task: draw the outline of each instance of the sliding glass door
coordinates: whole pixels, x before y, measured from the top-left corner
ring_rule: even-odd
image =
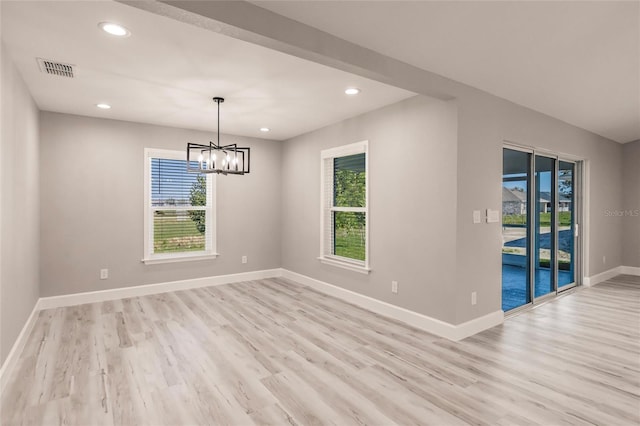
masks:
[[[551,296],[576,284],[576,255],[578,246],[576,192],[577,164],[548,154],[538,154],[533,151],[514,148],[503,148],[502,206],[502,307],[504,311],[509,311]]]
[[[554,272],[555,256],[555,234],[556,223],[554,211],[555,201],[555,193],[554,188],[556,160],[552,158],[535,155],[535,171],[534,176],[536,205],[534,206],[535,212],[534,242],[535,246],[534,253],[534,297],[538,298],[549,294],[555,291],[555,276]]]
[[[502,213],[503,220],[502,235],[503,242],[502,253],[502,307],[505,312],[532,302],[530,287],[529,236],[530,225],[529,200],[531,156],[529,153],[505,148],[503,152]]]
[[[558,221],[559,225],[558,238],[558,256],[557,260],[558,278],[558,288],[561,290],[575,285],[576,281],[575,255],[576,251],[578,234],[575,217],[576,207],[575,187],[576,163],[564,161],[559,161],[558,186]]]

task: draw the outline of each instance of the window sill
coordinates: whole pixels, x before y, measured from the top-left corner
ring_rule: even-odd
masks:
[[[334,266],[345,269],[364,274],[368,274],[372,271],[369,267],[362,265],[327,257],[321,256],[317,258],[321,263]]]
[[[218,253],[211,253],[209,254],[187,255],[173,255],[164,257],[160,256],[149,258],[145,258],[140,261],[147,265],[167,263],[186,262],[191,261],[212,260],[218,257]]]

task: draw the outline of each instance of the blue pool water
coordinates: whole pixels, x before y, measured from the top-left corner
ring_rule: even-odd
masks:
[[[527,299],[526,282],[526,268],[512,265],[502,265],[502,308],[504,312],[522,305],[526,303]],[[536,278],[535,295],[540,296],[549,293],[550,273],[549,269],[539,267],[536,271]],[[559,287],[573,282],[572,274],[568,271],[559,271],[558,275]]]
[[[574,232],[571,228],[566,230],[562,230],[558,232],[558,248],[559,250],[571,253],[573,252]],[[538,235],[538,244],[540,249],[551,249],[551,238],[552,234],[548,232]],[[527,238],[521,238],[505,243],[504,247],[526,247],[527,242]]]

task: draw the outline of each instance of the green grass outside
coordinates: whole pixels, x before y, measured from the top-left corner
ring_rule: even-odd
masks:
[[[357,260],[365,261],[365,249],[364,240],[362,237],[362,230],[354,229],[350,231],[337,229],[335,239],[335,255]]]
[[[503,224],[520,225],[526,225],[526,215],[517,215],[503,215]],[[560,226],[571,226],[571,212],[559,212],[559,218]],[[551,226],[551,213],[540,213],[540,226]]]
[[[196,227],[195,223],[188,215],[179,217],[172,211],[157,212],[154,216],[154,253],[167,253],[197,251],[205,251],[205,246],[204,235],[200,233]]]
[[[502,252],[504,254],[508,254],[522,256],[526,256],[524,249],[518,248],[503,247]],[[558,264],[558,269],[567,271],[571,269],[571,261],[566,259],[559,259]],[[539,267],[546,268],[550,268],[551,262],[549,258],[539,258],[538,263]]]
[[[569,271],[571,268],[571,263],[568,261],[564,260],[560,260],[558,263],[558,269],[561,270]],[[548,259],[540,259],[539,262],[539,266],[545,268],[550,268],[550,260]]]

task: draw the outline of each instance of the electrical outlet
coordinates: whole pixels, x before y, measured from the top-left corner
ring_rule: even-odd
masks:
[[[391,289],[392,293],[397,294],[398,292],[398,282],[396,281],[392,281],[391,285]]]
[[[471,295],[471,305],[476,305],[477,303],[477,294],[476,292],[472,292]]]
[[[246,264],[248,261],[247,256],[242,256],[241,260],[242,264]]]
[[[109,273],[108,269],[101,269],[100,272],[100,278],[101,280],[105,280],[108,279],[109,275]]]

